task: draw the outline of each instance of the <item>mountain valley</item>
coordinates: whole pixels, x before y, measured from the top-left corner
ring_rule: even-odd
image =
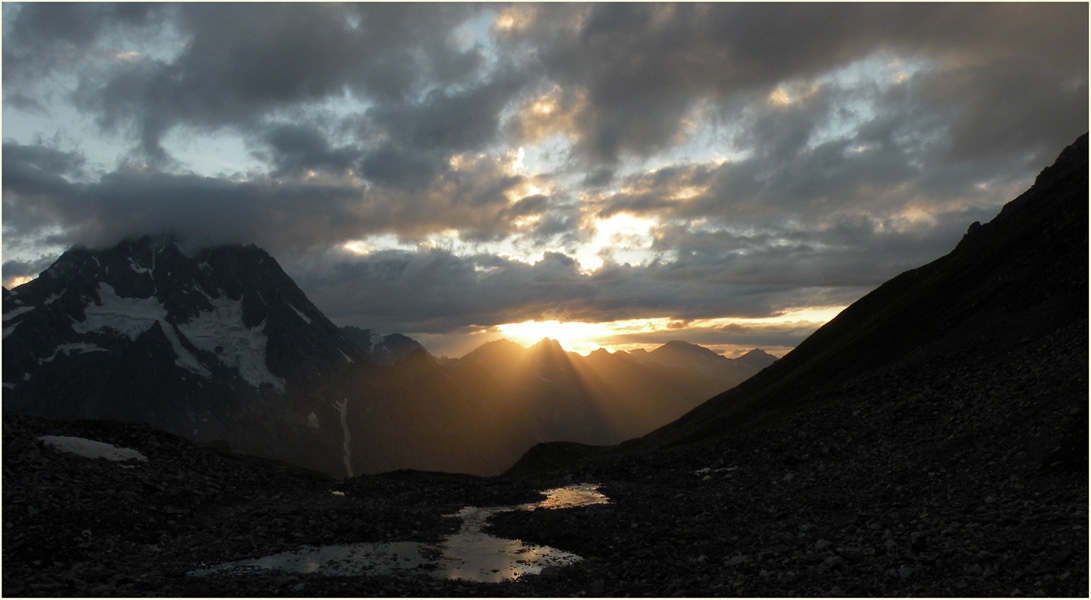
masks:
[[[3,586],[9,596],[703,596],[1003,596],[1082,597],[1088,596],[1088,147],[1085,133],[990,223],[971,225],[961,243],[942,258],[896,277],[853,304],[787,355],[761,369],[761,354],[731,360],[676,342],[652,352],[574,357],[547,339],[529,349],[496,342],[447,365],[417,347],[388,367],[368,361],[368,355],[276,276],[240,289],[231,287],[267,261],[255,248],[200,254],[191,263],[150,239],[103,255],[77,249],[32,283],[4,293]],[[247,568],[195,575],[206,566],[299,550],[368,542],[445,548],[466,509],[536,503],[544,490],[584,483],[596,485],[608,503],[553,510],[543,507],[495,513],[484,527],[491,535],[577,554],[582,560],[497,583],[430,577],[440,551],[397,574]],[[489,464],[490,477],[406,469],[360,477],[358,457],[393,451],[378,434],[411,422],[416,440],[443,428],[453,435],[426,451],[439,456],[458,446],[491,454],[512,443],[458,420],[471,412],[482,416],[478,426],[512,425],[514,438],[542,440],[512,465]],[[346,433],[305,447],[326,451],[323,473],[287,464],[292,452],[261,458],[240,456],[247,446],[195,445],[186,440],[190,425],[222,426],[273,403],[283,407],[301,441],[316,430]],[[58,400],[48,414],[16,414],[46,398],[88,397],[118,413],[63,415],[74,406]],[[141,412],[179,416],[187,429],[91,419],[132,419]],[[74,438],[112,444],[115,461],[78,454]],[[615,421],[605,417],[623,400],[655,418]],[[208,393],[206,403],[180,409],[180,398],[208,387],[240,393]],[[222,347],[206,342],[212,322],[232,335]],[[142,407],[136,386],[151,386],[159,405]],[[491,393],[518,400],[499,413]],[[253,361],[253,349],[267,347],[266,369]],[[670,374],[680,363],[700,366],[687,375]],[[565,441],[552,437],[560,427],[577,433]],[[687,406],[675,397],[708,394]],[[338,395],[350,383],[360,396]],[[366,333],[372,347],[388,340]]]

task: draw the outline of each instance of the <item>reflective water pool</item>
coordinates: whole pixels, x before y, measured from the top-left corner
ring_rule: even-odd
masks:
[[[592,484],[580,484],[545,491],[546,499],[536,503],[494,507],[466,507],[450,517],[462,519],[461,529],[438,544],[427,544],[412,542],[344,544],[318,547],[308,546],[296,550],[258,558],[224,563],[193,571],[189,575],[200,576],[226,571],[241,573],[253,569],[274,569],[302,573],[320,573],[329,575],[396,574],[424,574],[443,579],[459,579],[487,582],[498,582],[529,574],[536,574],[546,567],[561,567],[580,561],[581,557],[549,546],[531,545],[518,540],[501,538],[485,533],[483,529],[489,518],[496,513],[521,510],[558,509],[609,503],[608,499]]]

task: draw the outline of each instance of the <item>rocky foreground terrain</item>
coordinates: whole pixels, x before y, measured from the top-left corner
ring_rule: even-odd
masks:
[[[741,435],[671,450],[590,458],[553,473],[490,478],[406,472],[338,480],[273,464],[239,461],[142,426],[5,417],[3,423],[3,589],[5,596],[720,596],[1015,596],[1084,597],[1088,596],[1087,321],[996,356],[931,355],[923,365],[909,357],[899,365],[846,384],[822,406]],[[200,565],[272,554],[300,546],[373,541],[437,541],[458,527],[451,514],[464,506],[492,506],[534,501],[538,490],[584,480],[600,484],[611,504],[554,511],[505,512],[492,518],[491,533],[578,553],[584,561],[505,583],[446,581],[426,576],[331,576],[266,571],[187,576]],[[47,435],[78,436],[136,450],[148,459],[116,462],[59,451],[39,438]],[[915,376],[923,368],[938,375],[924,380]]]

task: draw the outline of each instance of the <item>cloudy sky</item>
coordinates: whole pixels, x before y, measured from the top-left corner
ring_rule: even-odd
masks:
[[[550,334],[572,349],[629,348],[683,338],[732,355],[755,345],[783,353],[843,307],[892,276],[941,256],[955,245],[971,222],[989,220],[1088,126],[1088,4],[390,4],[3,4],[3,280],[7,287],[33,277],[71,245],[108,246],[127,236],[171,232],[191,248],[222,243],[254,243],[269,251],[335,323],[413,335],[437,354],[456,356],[502,334],[527,342]]]

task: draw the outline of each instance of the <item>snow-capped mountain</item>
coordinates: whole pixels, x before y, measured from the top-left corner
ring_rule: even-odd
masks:
[[[350,327],[339,329],[314,306],[271,256],[255,246],[222,246],[186,254],[168,237],[146,237],[101,250],[73,247],[33,281],[3,293],[3,410],[62,419],[102,419],[146,423],[196,442],[226,444],[235,452],[286,461],[341,477],[407,468],[491,475],[501,472],[536,442],[558,440],[611,444],[646,433],[750,375],[752,370],[728,373],[699,363],[732,367],[732,361],[699,347],[677,342],[678,365],[660,359],[663,349],[642,356],[602,352],[584,357],[564,351],[556,341],[544,340],[529,350],[509,341],[492,342],[452,364],[441,364],[412,338]]]
[[[222,246],[186,256],[170,238],[143,237],[103,250],[71,249],[33,281],[3,293],[3,409],[51,417],[111,419],[146,422],[197,441],[225,440],[237,451],[268,455],[271,447],[282,448],[276,453],[321,468],[330,463],[333,442],[318,433],[322,422],[338,423],[337,405],[365,357],[306,297],[269,254],[253,246]]]

